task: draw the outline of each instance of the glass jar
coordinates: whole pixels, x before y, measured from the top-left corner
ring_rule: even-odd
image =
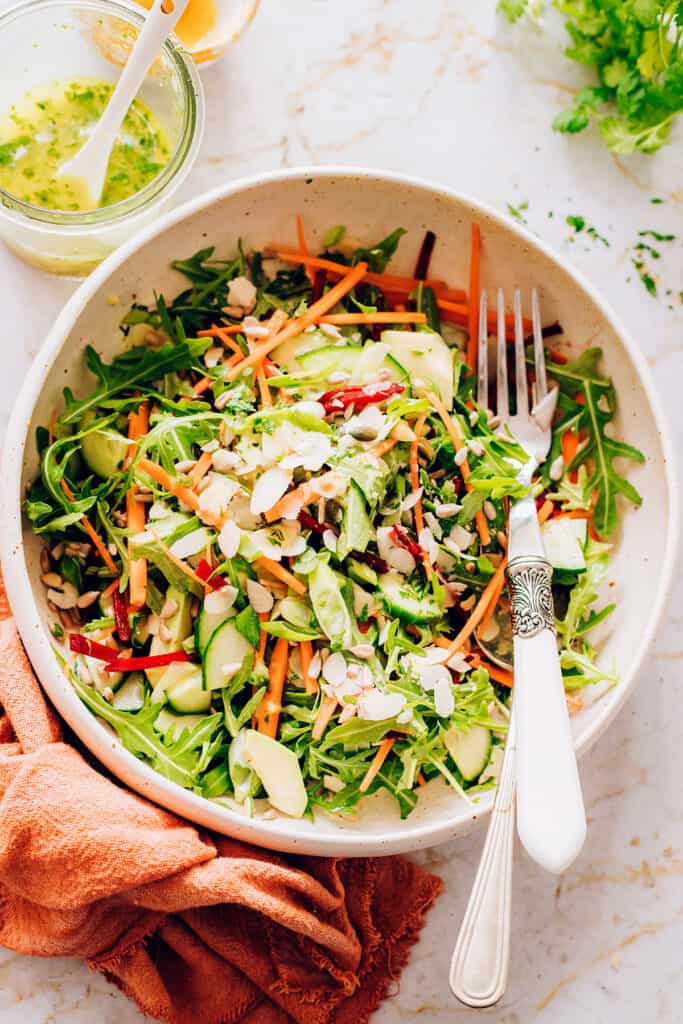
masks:
[[[139,98],[152,110],[169,140],[171,156],[159,174],[139,192],[111,206],[78,212],[43,209],[0,190],[0,238],[26,262],[55,274],[84,277],[116,247],[155,218],[165,209],[195,163],[204,125],[204,97],[198,73],[191,56],[179,49],[176,40],[168,40],[139,91]],[[25,93],[80,76],[115,82],[145,17],[137,7],[118,0],[25,0],[0,16],[0,64],[6,86],[11,85],[14,96],[3,90],[8,108]]]

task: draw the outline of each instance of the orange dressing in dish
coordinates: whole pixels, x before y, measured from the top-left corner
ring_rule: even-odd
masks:
[[[216,26],[217,17],[216,0],[190,0],[188,7],[178,23],[175,31],[185,45],[192,48]],[[147,9],[151,8],[154,0],[139,0]]]

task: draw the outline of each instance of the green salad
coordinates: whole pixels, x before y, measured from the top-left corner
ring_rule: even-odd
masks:
[[[464,291],[429,275],[434,234],[424,236],[412,277],[387,270],[404,232],[399,229],[369,248],[348,240],[342,226],[327,232],[319,256],[309,256],[299,221],[299,248],[275,245],[221,259],[210,247],[173,264],[188,284],[173,300],[157,294],[151,306],[134,305],[122,320],[123,350],[107,365],[91,346],[85,356],[94,386],[83,398],[64,391],[64,409],[37,433],[41,469],[24,504],[31,527],[46,540],[40,559],[56,650],[77,695],[129,750],[166,778],[206,798],[252,813],[258,797],[286,816],[352,812],[364,796],[386,788],[406,817],[416,805],[422,787],[439,776],[467,801],[495,783],[507,724],[512,672],[488,660],[487,645],[508,646],[505,580],[507,504],[526,492],[516,476],[524,455],[491,411],[476,405],[471,338],[477,338],[477,314]],[[582,707],[584,687],[617,681],[595,662],[591,633],[614,609],[598,599],[619,517],[618,494],[638,506],[640,495],[615,467],[615,459],[644,459],[608,432],[617,402],[595,347],[573,361],[549,349],[548,373],[561,389],[551,451],[533,484],[553,580],[562,667],[570,710]],[[477,229],[471,257],[477,281],[479,250]]]

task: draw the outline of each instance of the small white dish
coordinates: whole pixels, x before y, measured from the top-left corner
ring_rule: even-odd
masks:
[[[21,521],[21,500],[38,467],[34,433],[62,404],[61,388],[68,385],[77,395],[92,387],[81,357],[86,344],[94,344],[108,362],[122,347],[117,325],[130,302],[151,300],[155,291],[172,295],[183,287],[183,279],[169,267],[170,260],[214,244],[220,254],[234,252],[238,238],[257,247],[272,239],[294,241],[294,216],[301,213],[310,247],[315,250],[328,227],[345,222],[349,235],[371,242],[399,225],[408,229],[392,271],[411,274],[416,251],[427,227],[438,233],[431,272],[455,284],[466,283],[470,225],[476,219],[483,234],[482,285],[495,283],[510,293],[517,284],[527,293],[540,282],[544,321],[561,320],[570,355],[596,343],[603,348],[605,369],[613,377],[621,407],[614,432],[645,451],[646,465],[628,468],[629,478],[645,497],[641,510],[626,509],[605,592],[618,608],[602,630],[600,661],[619,670],[620,683],[577,715],[572,722],[578,752],[586,751],[609,725],[637,681],[671,586],[679,529],[679,502],[672,446],[644,358],[620,321],[588,281],[520,226],[481,203],[438,186],[398,175],[353,168],[294,169],[240,180],[205,195],[167,215],[112,254],[73,295],[47,337],[14,407],[4,448],[1,528],[2,562],[9,596],[26,649],[51,701],[91,752],[125,783],[148,798],[201,825],[273,849],[299,853],[346,856],[390,854],[422,848],[465,834],[491,809],[492,793],[483,794],[474,810],[438,781],[427,784],[411,817],[402,822],[390,797],[378,794],[366,801],[357,817],[344,819],[318,814],[315,822],[257,815],[253,819],[195,795],[167,781],[124,749],[79,701],[59,667],[48,635],[45,590],[39,579],[40,542]]]

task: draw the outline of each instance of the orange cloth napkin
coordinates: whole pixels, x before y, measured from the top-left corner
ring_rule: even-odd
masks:
[[[44,698],[22,649],[0,581],[0,804],[0,945],[25,954],[80,957],[126,992],[147,1015],[175,1024],[286,1024],[355,1024],[366,1021],[401,971],[441,882],[402,858],[336,860],[278,855],[201,831],[123,788],[63,739],[60,722]]]

